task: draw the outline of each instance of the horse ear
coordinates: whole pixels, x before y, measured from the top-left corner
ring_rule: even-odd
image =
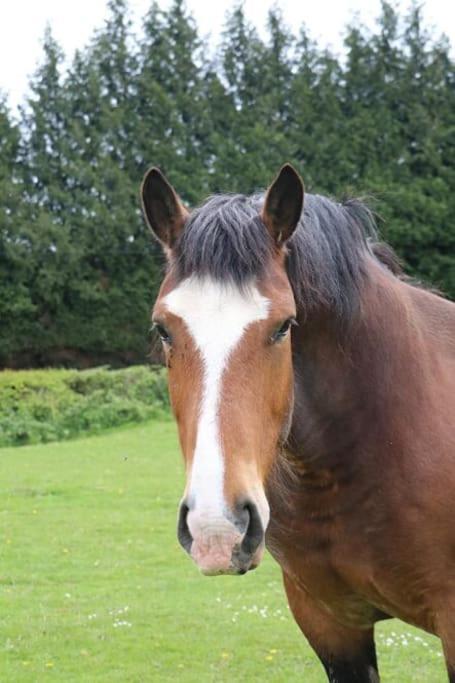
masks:
[[[173,188],[158,168],[153,167],[145,173],[141,188],[141,195],[143,210],[148,224],[154,234],[164,247],[171,249],[175,243],[184,226],[188,213]]]
[[[264,206],[262,212],[262,219],[277,245],[281,246],[291,237],[300,219],[303,207],[304,193],[303,180],[291,164],[285,164],[267,191]]]

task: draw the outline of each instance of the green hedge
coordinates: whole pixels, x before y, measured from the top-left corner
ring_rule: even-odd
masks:
[[[161,368],[136,366],[114,371],[104,367],[82,371],[61,369],[14,371],[0,371],[0,446],[45,442],[71,438],[81,434],[94,433],[126,423],[139,422],[168,413],[169,406],[165,370]]]

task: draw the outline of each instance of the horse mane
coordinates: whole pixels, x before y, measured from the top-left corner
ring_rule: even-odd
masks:
[[[356,199],[338,202],[319,195],[306,194],[303,214],[297,228],[286,244],[286,269],[298,306],[308,313],[321,307],[330,308],[342,319],[350,318],[358,303],[360,287],[367,273],[367,257],[373,258],[395,275],[400,275],[402,269],[391,247],[377,241],[377,229],[373,213],[363,201]],[[195,274],[211,277],[222,282],[231,281],[242,287],[254,278],[264,275],[274,249],[272,240],[260,217],[260,212],[264,199],[264,194],[248,196],[238,194],[228,195],[214,195],[193,211],[175,248],[177,274],[182,279]]]

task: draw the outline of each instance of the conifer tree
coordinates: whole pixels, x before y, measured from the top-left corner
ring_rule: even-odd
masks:
[[[14,355],[21,351],[28,334],[35,311],[29,286],[30,274],[33,267],[29,236],[25,227],[26,215],[22,201],[22,185],[17,173],[20,133],[17,125],[13,124],[6,99],[1,96],[0,101],[0,365],[14,358]]]
[[[365,194],[374,196],[382,234],[396,248],[410,273],[437,284],[449,297],[455,295],[455,63],[447,39],[436,39],[426,28],[417,4],[404,15],[387,0],[383,0],[376,28],[370,31],[355,20],[346,28],[343,60],[313,42],[304,26],[293,35],[276,7],[269,13],[265,38],[247,20],[242,5],[235,5],[228,16],[220,44],[215,48],[202,38],[183,0],[173,0],[166,11],[152,3],[138,41],[133,34],[126,0],[109,0],[107,20],[84,49],[78,51],[65,75],[63,54],[48,27],[44,36],[42,60],[32,78],[19,125],[13,121],[5,99],[0,102],[0,362],[58,363],[63,349],[71,349],[74,363],[145,359],[149,312],[164,264],[161,250],[151,239],[141,215],[138,190],[142,175],[151,163],[161,167],[190,207],[212,192],[252,192],[265,188],[282,163],[293,161],[302,173],[307,190],[335,195]]]
[[[211,121],[205,89],[205,75],[208,67],[194,20],[188,13],[183,0],[174,0],[166,12],[159,11],[157,4],[153,4],[146,18],[143,39],[140,44],[141,66],[138,80],[140,132],[139,140],[143,143],[143,154],[146,164],[153,163],[161,167],[181,190],[184,200],[191,204],[197,202],[208,190],[208,151]]]
[[[21,130],[25,131],[21,141],[17,173],[22,183],[22,207],[26,213],[25,223],[20,227],[27,233],[26,241],[29,248],[29,266],[26,283],[34,309],[34,316],[27,335],[21,342],[25,352],[33,349],[33,357],[37,358],[47,348],[56,348],[65,343],[65,331],[59,324],[59,318],[67,305],[66,284],[70,280],[77,249],[66,227],[66,217],[71,211],[73,203],[68,184],[68,172],[70,152],[66,132],[67,111],[61,73],[61,68],[64,57],[48,26],[44,35],[42,60],[30,82],[30,93],[22,110]]]
[[[277,67],[283,68],[282,56],[285,49],[279,27],[280,16],[277,12],[269,17],[269,29],[276,34],[271,36],[271,47],[266,46],[255,29],[247,20],[242,6],[238,5],[228,17],[221,45],[222,68],[229,99],[226,107],[225,130],[218,137],[222,139],[216,161],[216,172],[224,189],[228,189],[230,183],[231,190],[249,192],[264,188],[286,154],[281,131],[284,117],[284,101],[277,97],[278,85],[272,81],[277,74]],[[280,107],[283,112],[281,119]]]
[[[26,132],[22,151],[22,158],[26,181],[26,190],[32,205],[46,209],[54,214],[54,218],[58,216],[68,201],[65,190],[67,155],[65,136],[65,125],[66,111],[62,78],[60,73],[64,56],[60,47],[53,37],[50,27],[46,26],[43,43],[43,58],[30,82],[30,93],[27,97],[25,106],[22,110],[22,129]]]
[[[137,63],[124,0],[111,0],[105,26],[97,32],[85,54],[77,54],[66,82],[67,101],[71,114],[69,125],[71,139],[75,142],[72,169],[76,212],[71,218],[71,230],[78,235],[79,253],[76,276],[72,285],[71,308],[67,308],[65,325],[73,345],[88,351],[96,347],[98,354],[114,354],[143,357],[146,351],[149,310],[154,279],[149,236],[141,216],[138,199],[139,195],[140,164],[135,155],[134,137],[137,129],[136,85]]]

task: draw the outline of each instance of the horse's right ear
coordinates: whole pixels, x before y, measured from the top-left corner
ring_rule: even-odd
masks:
[[[153,167],[145,173],[141,188],[141,195],[143,210],[148,224],[155,235],[165,248],[172,249],[188,217],[188,213],[173,188],[158,168]]]

